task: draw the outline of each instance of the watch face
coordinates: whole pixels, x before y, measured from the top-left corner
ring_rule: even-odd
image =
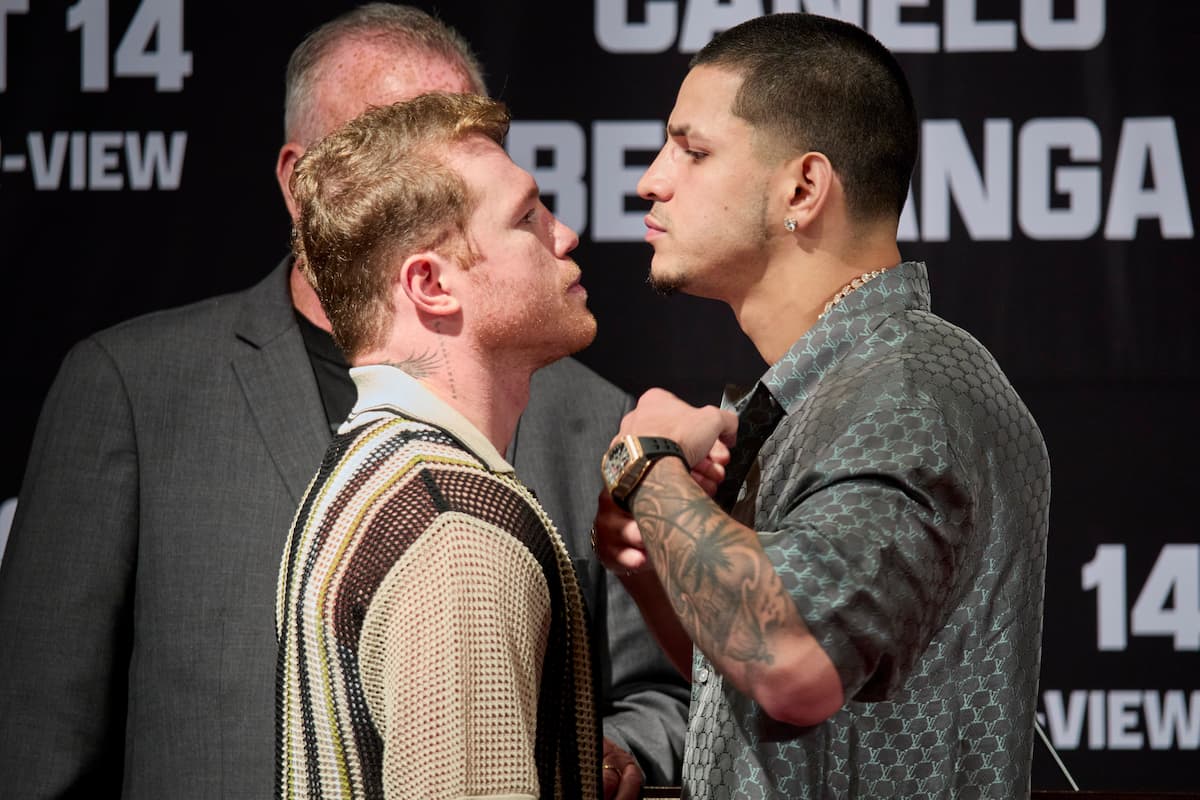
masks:
[[[615,485],[629,462],[630,458],[630,453],[625,441],[620,441],[610,449],[603,463],[603,471],[605,482],[610,488]]]

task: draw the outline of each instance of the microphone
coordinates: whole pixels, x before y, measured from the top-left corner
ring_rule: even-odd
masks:
[[[1040,723],[1035,718],[1035,730],[1050,753],[1059,770],[1067,780],[1073,791],[1078,792],[1080,791],[1079,787],[1068,770],[1051,741],[1044,731]]]

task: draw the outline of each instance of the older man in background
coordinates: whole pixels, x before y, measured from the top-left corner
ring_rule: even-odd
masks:
[[[271,795],[275,654],[272,624],[276,573],[286,531],[321,455],[354,401],[354,389],[313,290],[288,258],[250,290],[135,319],[87,338],[69,352],[43,407],[0,577],[0,783],[15,798],[58,797],[85,790],[94,797],[159,798],[261,798]],[[593,559],[587,538],[599,486],[593,460],[630,404],[626,395],[570,359],[534,374],[528,408],[519,422],[507,455],[561,530],[579,572],[592,619],[606,748],[633,752],[650,782],[673,781],[678,768],[687,691],[645,635],[633,603]],[[432,90],[483,91],[479,67],[459,34],[414,8],[377,3],[353,10],[311,33],[292,55],[287,80],[287,139],[276,166],[289,210],[288,176],[307,146],[372,105],[384,105]]]

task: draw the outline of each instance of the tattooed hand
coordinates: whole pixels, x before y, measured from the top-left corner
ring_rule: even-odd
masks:
[[[722,477],[724,463],[728,463],[728,449],[736,440],[737,418],[734,414],[711,405],[697,408],[686,403],[668,391],[661,389],[650,389],[640,397],[637,406],[623,418],[620,435],[659,436],[670,438],[679,444],[683,450],[688,464],[703,471],[699,475],[711,478],[716,474],[709,465],[719,464]]]
[[[602,490],[593,527],[593,546],[602,564],[616,574],[626,576],[642,571],[648,566],[640,532],[632,516],[616,506],[607,490]],[[698,459],[691,457],[691,477],[708,496],[713,496],[725,474],[725,468],[730,460],[730,449],[720,438],[714,438],[707,453]],[[644,401],[649,395],[652,403],[656,402],[654,395],[661,395],[665,408],[676,404],[694,412],[711,416],[715,422],[724,422],[723,412],[711,415],[712,407],[705,409],[694,409],[663,390],[653,390],[642,397]],[[653,425],[657,423],[657,417],[647,414],[633,423]],[[622,433],[613,439],[614,443],[626,431],[623,424]],[[648,406],[646,410],[656,414],[658,410]],[[638,411],[626,415],[626,422]],[[736,428],[736,417],[732,422]]]

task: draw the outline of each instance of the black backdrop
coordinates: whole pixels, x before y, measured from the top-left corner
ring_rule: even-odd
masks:
[[[897,52],[911,79],[922,119],[923,148],[902,230],[902,253],[929,262],[935,311],[971,330],[996,354],[1044,429],[1053,464],[1053,499],[1041,696],[1044,726],[1083,788],[1195,788],[1200,738],[1200,538],[1190,505],[1200,472],[1193,394],[1200,385],[1196,224],[1200,147],[1193,58],[1200,49],[1200,7],[1191,2],[1100,0],[847,0],[756,2],[749,0],[500,0],[416,4],[438,12],[476,44],[491,87],[515,112],[511,149],[540,178],[548,203],[584,235],[578,253],[601,335],[579,358],[632,393],[661,384],[694,401],[715,401],[724,382],[753,380],[764,366],[723,306],[688,298],[659,299],[643,284],[648,260],[633,183],[655,148],[690,54],[715,32],[752,15],[800,8],[842,16],[867,28]],[[0,499],[16,495],[39,406],[63,354],[80,337],[131,316],[248,286],[285,253],[289,225],[271,172],[281,135],[282,75],[287,54],[306,31],[353,4],[342,2],[201,3],[197,0],[0,0],[0,240],[7,431],[0,461]],[[1065,787],[1041,751],[1035,762],[1035,788]]]

